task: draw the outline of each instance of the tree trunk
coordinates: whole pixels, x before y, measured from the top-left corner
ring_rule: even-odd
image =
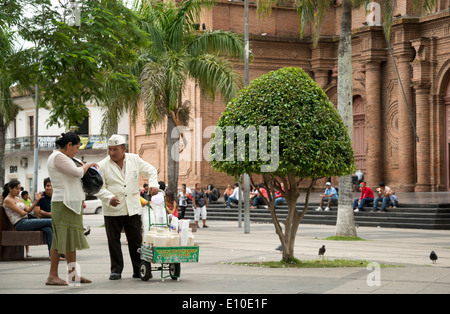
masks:
[[[179,132],[176,126],[175,122],[170,114],[167,117],[167,131],[166,138],[167,156],[167,160],[168,182],[165,183],[168,184],[168,190],[172,191],[177,195],[178,180],[179,160]]]
[[[338,111],[349,133],[350,139],[353,139],[353,106],[352,102],[353,98],[352,81],[352,57],[351,36],[352,14],[352,4],[351,0],[344,0],[342,6],[342,13],[340,29],[340,38],[338,54]],[[351,175],[339,177],[339,199],[337,220],[336,227],[336,235],[341,236],[356,236],[356,231],[352,203],[352,182]]]
[[[296,206],[296,200],[294,201],[290,200],[288,204],[288,217],[285,222],[285,238],[286,246],[283,246],[283,261],[291,261],[294,257],[294,248],[296,236],[301,218],[297,211]]]
[[[282,247],[282,259],[287,262],[294,260],[294,249],[297,231],[301,221],[308,208],[310,192],[312,188],[314,180],[312,182],[307,192],[305,200],[305,207],[300,214],[296,207],[297,201],[300,194],[299,188],[298,188],[295,175],[290,173],[287,178],[280,178],[284,184],[284,193],[282,193],[285,198],[288,205],[288,214],[284,224],[284,232],[277,216],[273,198],[266,200],[270,210],[272,220],[274,224],[276,233],[279,237]],[[277,181],[277,179],[268,175],[263,175],[264,185],[269,195],[273,195],[277,189],[272,182]],[[253,185],[255,185],[252,176],[250,176]]]

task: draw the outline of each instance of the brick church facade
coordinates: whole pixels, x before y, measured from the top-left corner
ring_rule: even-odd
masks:
[[[369,185],[375,187],[381,181],[399,191],[450,191],[450,0],[437,0],[433,12],[418,14],[414,12],[412,1],[398,0],[391,40],[392,56],[381,26],[368,26],[364,9],[353,10],[352,45],[354,133],[353,137],[356,167],[362,169]],[[307,31],[303,39],[299,39],[298,18],[294,9],[288,5],[280,5],[274,8],[269,18],[257,18],[255,4],[250,4],[249,14],[250,46],[253,58],[249,68],[250,81],[268,72],[286,66],[301,67],[323,88],[333,103],[337,104],[337,58],[341,9],[338,0],[337,5],[330,8],[321,31],[321,37],[317,46],[313,46]],[[179,169],[179,185],[185,182],[189,188],[198,182],[204,187],[211,182],[223,191],[227,184],[232,184],[235,179],[213,170],[203,156],[210,138],[211,126],[215,125],[225,107],[225,103],[218,97],[214,102],[200,96],[199,88],[193,81],[185,91],[184,100],[191,103],[191,118],[185,134],[187,145],[182,153]],[[165,143],[166,127],[164,123],[153,130],[150,135],[145,135],[145,118],[142,114],[130,131],[130,151],[138,154],[158,168],[159,179],[167,181],[167,160]],[[219,0],[217,5],[211,10],[202,14],[202,21],[208,29],[220,29],[244,33],[244,7],[242,1]],[[235,62],[235,67],[244,77],[244,64]]]

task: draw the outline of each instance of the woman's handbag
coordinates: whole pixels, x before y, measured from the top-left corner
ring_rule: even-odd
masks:
[[[99,192],[101,188],[103,185],[103,180],[101,176],[101,172],[95,168],[94,167],[90,167],[81,179],[84,188],[86,193],[89,195],[93,195]],[[84,165],[78,160],[74,158],[72,158],[72,159],[78,167]]]

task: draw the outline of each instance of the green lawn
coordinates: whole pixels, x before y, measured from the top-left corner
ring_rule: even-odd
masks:
[[[365,260],[359,260],[337,259],[329,259],[325,258],[321,259],[310,260],[301,260],[295,259],[289,262],[284,261],[252,262],[240,262],[238,263],[234,262],[230,264],[236,265],[251,266],[257,267],[276,268],[321,268],[344,267],[366,267],[372,262]],[[400,267],[399,265],[395,265],[379,264],[380,267]]]

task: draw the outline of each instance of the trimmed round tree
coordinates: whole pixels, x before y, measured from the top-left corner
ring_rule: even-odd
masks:
[[[337,111],[323,90],[300,68],[289,67],[270,72],[252,81],[248,87],[240,91],[239,95],[229,103],[218,122],[210,143],[210,163],[214,169],[237,177],[245,173],[249,174],[252,184],[255,185],[255,175],[262,177],[264,187],[268,192],[268,197],[263,199],[269,207],[274,225],[283,247],[283,259],[287,261],[294,259],[294,244],[299,224],[308,209],[310,193],[316,180],[323,177],[349,175],[355,170],[352,144],[347,131]],[[275,191],[280,191],[289,206],[288,214],[283,227],[277,217],[273,195]],[[304,209],[297,210],[296,204],[301,192],[306,187]]]

